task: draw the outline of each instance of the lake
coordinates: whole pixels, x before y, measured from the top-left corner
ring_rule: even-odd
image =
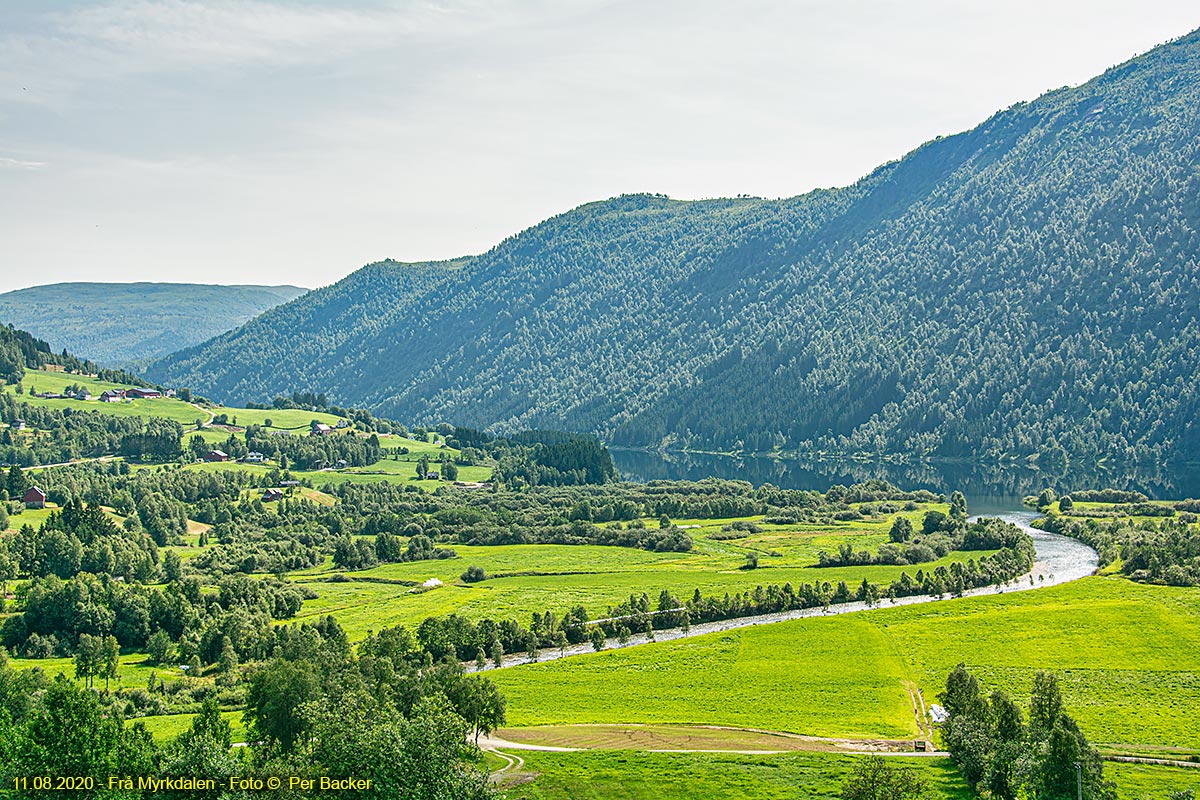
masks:
[[[612,449],[613,461],[624,479],[642,481],[662,479],[695,480],[712,477],[750,481],[754,485],[769,483],[782,488],[823,491],[833,484],[849,485],[873,478],[883,479],[906,490],[926,489],[940,493],[963,491],[972,514],[1002,513],[1020,509],[1022,498],[1049,486],[1062,494],[1079,489],[1110,488],[1142,491],[1153,499],[1179,499],[1200,496],[1200,465],[1172,467],[1143,467],[1107,470],[1100,468],[1071,467],[1061,473],[1050,474],[1031,467],[974,464],[962,462],[931,462],[912,464],[835,460],[786,460],[763,457],[735,457],[685,453],[666,453]]]

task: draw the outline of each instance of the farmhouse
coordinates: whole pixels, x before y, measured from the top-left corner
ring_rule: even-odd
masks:
[[[262,463],[264,460],[264,454],[256,451],[249,451],[242,460],[243,462],[250,463]]]
[[[125,392],[120,390],[105,390],[99,398],[101,402],[120,402],[125,399]]]
[[[30,488],[24,493],[23,500],[25,507],[31,509],[41,509],[45,507],[46,500],[46,496],[43,490],[35,486]]]
[[[17,419],[12,422],[11,427],[13,430],[22,431],[26,430],[26,424],[22,419]]]
[[[320,422],[312,424],[311,435],[325,436],[331,433],[333,429],[328,425]]]
[[[347,467],[347,461],[344,459],[338,459],[335,463],[335,469],[343,469]]]
[[[79,389],[73,396],[75,400],[87,401],[91,400],[93,397],[91,393],[86,389]]]
[[[265,502],[271,502],[281,500],[284,496],[283,490],[276,488],[269,488],[263,492],[262,500]]]
[[[286,481],[282,481],[279,486],[286,487],[298,487],[300,484],[300,482],[296,480],[290,480]]]
[[[206,461],[213,462],[226,462],[229,458],[228,454],[218,449],[213,449],[205,457]]]
[[[145,388],[133,388],[125,391],[126,398],[139,398],[148,399],[161,397],[161,393],[157,390]]]

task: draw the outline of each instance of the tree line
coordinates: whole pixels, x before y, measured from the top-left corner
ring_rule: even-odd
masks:
[[[1085,800],[1116,800],[1115,784],[1104,779],[1102,758],[1066,710],[1056,675],[1039,670],[1034,677],[1026,716],[1018,704],[1000,689],[986,695],[977,679],[960,663],[949,675],[940,698],[949,717],[940,730],[944,742],[976,796],[1012,800],[1022,797],[1032,800],[1065,800],[1073,798],[1081,785]]]
[[[229,778],[240,776],[300,776],[314,780],[310,786],[281,794],[288,797],[441,798],[448,800],[487,800],[494,796],[483,760],[471,737],[493,729],[504,721],[504,698],[486,677],[464,675],[456,665],[431,665],[405,641],[394,637],[373,637],[354,653],[342,637],[324,637],[314,631],[312,636],[294,637],[246,674],[244,721],[248,728],[248,747],[234,747],[231,727],[214,696],[203,699],[188,730],[164,744],[158,744],[140,722],[127,723],[107,692],[87,690],[62,674],[51,681],[38,671],[16,671],[0,656],[0,776],[11,786],[23,776],[77,779],[69,786],[18,786],[18,796],[98,798],[225,798],[250,796],[244,789],[230,791]],[[370,779],[370,788],[353,791],[319,789],[317,777]],[[213,780],[212,786],[137,785],[141,777]],[[109,787],[109,776],[133,777],[134,785]]]

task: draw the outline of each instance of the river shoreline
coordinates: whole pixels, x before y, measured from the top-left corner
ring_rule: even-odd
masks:
[[[1014,511],[996,516],[1019,527],[1033,538],[1036,554],[1034,564],[1028,573],[1003,583],[966,590],[960,595],[914,595],[892,599],[884,599],[872,604],[861,600],[824,607],[816,607],[693,624],[685,633],[681,627],[655,631],[652,638],[642,634],[631,636],[624,643],[615,637],[606,639],[604,650],[619,649],[737,629],[801,619],[832,616],[893,607],[951,601],[960,598],[1036,590],[1066,583],[1094,574],[1098,568],[1099,556],[1092,548],[1074,539],[1033,528],[1030,524],[1037,516],[1031,512]],[[596,652],[588,641],[561,649],[545,650],[535,659],[538,663],[585,655]],[[505,656],[502,668],[534,663],[527,655]],[[489,671],[499,668],[488,662],[481,671],[474,663],[463,663],[466,672]]]

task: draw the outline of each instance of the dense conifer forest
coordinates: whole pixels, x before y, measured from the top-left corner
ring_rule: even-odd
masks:
[[[414,422],[449,422],[504,432],[533,428],[591,431],[619,445],[728,450],[816,450],[998,459],[1038,457],[1043,464],[1102,457],[1127,463],[1187,456],[1200,441],[1194,413],[1200,402],[1189,356],[1200,346],[1200,213],[1195,131],[1200,123],[1200,34],[1194,33],[1108,71],[1094,81],[1003,110],[973,130],[930,142],[851,186],[777,201],[751,198],[682,202],[655,195],[626,196],[583,206],[512,237],[481,256],[435,264],[376,263],[210,342],[155,363],[149,376],[230,401],[262,400],[300,386],[328,392],[331,400]]]
[[[238,326],[264,311],[302,295],[306,290],[292,286],[228,286],[168,283],[63,283],[30,287],[0,294],[0,322],[13,324],[53,343],[57,349],[65,349],[106,366],[130,366],[139,361],[159,357],[198,343]]]

